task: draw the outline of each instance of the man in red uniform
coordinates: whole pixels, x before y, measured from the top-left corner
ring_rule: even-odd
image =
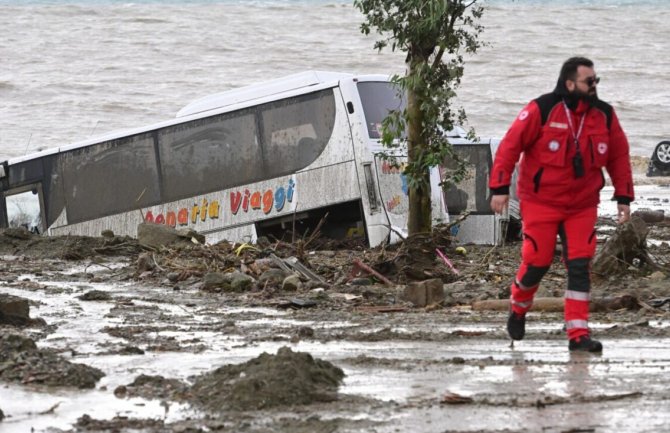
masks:
[[[600,192],[605,183],[602,168],[606,169],[613,183],[619,224],[630,219],[630,203],[634,197],[628,142],[613,108],[598,98],[596,88],[599,81],[592,60],[580,57],[573,57],[564,62],[555,90],[532,101],[519,114],[500,143],[490,175],[491,207],[495,213],[501,213],[508,207],[510,182],[515,166],[519,161],[517,192],[519,198],[523,229],[522,260],[511,288],[511,310],[507,325],[509,336],[515,340],[523,339],[525,332],[525,315],[531,306],[540,282],[552,263],[558,233],[563,245],[563,260],[567,269],[567,289],[565,293],[565,320],[570,350],[602,352],[602,344],[590,338],[588,323],[590,292],[590,262],[596,250],[595,226]]]

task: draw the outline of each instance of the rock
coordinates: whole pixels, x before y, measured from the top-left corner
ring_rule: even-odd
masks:
[[[249,290],[253,285],[255,281],[253,277],[238,271],[236,271],[229,274],[226,274],[224,278],[226,279],[230,288],[230,291],[237,292],[243,292]]]
[[[424,307],[431,304],[442,302],[445,298],[443,284],[442,280],[436,278],[422,281],[409,283],[405,288],[401,299],[411,302],[415,307]]]
[[[293,309],[310,308],[317,306],[319,304],[314,300],[312,299],[294,298],[286,302],[283,302],[277,305],[280,308],[289,308]]]
[[[83,301],[106,301],[112,299],[111,295],[107,292],[99,290],[91,290],[78,297],[80,299]]]
[[[266,271],[260,276],[258,281],[262,286],[267,285],[278,286],[282,284],[287,275],[285,271],[280,269],[272,268]]]
[[[303,288],[307,290],[312,290],[319,289],[320,291],[324,291],[327,286],[328,288],[329,284],[327,283],[320,282],[318,281],[309,280],[304,283],[303,284]]]
[[[276,268],[276,263],[274,259],[270,258],[257,258],[253,263],[249,264],[249,266],[255,274],[260,275],[270,269]]]
[[[289,291],[295,291],[300,290],[302,286],[302,282],[298,276],[294,274],[287,277],[283,280],[282,285],[282,290]]]
[[[125,398],[127,394],[127,387],[124,385],[119,385],[113,392],[114,395],[118,398]]]
[[[231,273],[211,272],[205,275],[202,288],[203,290],[219,292],[221,291],[232,292],[243,292],[249,290],[253,285],[255,281],[251,276],[238,271],[235,271]]]
[[[125,346],[121,349],[120,349],[118,353],[122,355],[144,355],[145,351],[135,346]]]
[[[230,284],[228,280],[223,273],[217,272],[211,272],[206,274],[203,280],[203,289],[209,291],[215,291],[230,290]]]
[[[123,392],[118,388],[120,394],[116,397],[140,397],[148,399],[175,400],[184,400],[189,387],[186,383],[176,379],[165,378],[159,375],[153,376],[152,375],[140,374],[133,382],[123,387]]]
[[[301,338],[313,338],[315,334],[314,329],[310,327],[306,326],[302,326],[298,328],[297,332],[297,336]]]
[[[182,229],[176,231],[182,238],[187,239],[192,243],[205,244],[206,240],[205,236],[192,229]]]
[[[156,249],[178,243],[192,244],[194,239],[198,243],[202,244],[206,241],[204,236],[191,229],[178,230],[168,226],[160,224],[148,223],[140,223],[137,228],[137,237],[140,245],[147,248]]]
[[[137,271],[137,275],[148,271],[152,271],[155,267],[155,265],[150,253],[145,252],[139,255],[136,263]]]
[[[29,316],[29,309],[28,300],[14,296],[0,293],[0,324],[5,324],[17,326],[25,326],[31,323],[31,320]]]
[[[14,354],[27,352],[36,350],[37,348],[34,341],[32,339],[16,334],[4,334],[0,336],[0,363],[3,363],[11,358]]]
[[[649,279],[653,281],[660,281],[665,279],[666,278],[666,274],[661,271],[656,271],[649,275]]]
[[[352,285],[363,286],[367,286],[372,284],[372,282],[370,278],[361,277],[357,277],[349,281],[349,284]]]
[[[468,283],[464,281],[456,281],[456,282],[445,284],[443,284],[443,290],[446,296],[447,295],[452,295],[455,293],[461,293],[465,292],[468,287]]]

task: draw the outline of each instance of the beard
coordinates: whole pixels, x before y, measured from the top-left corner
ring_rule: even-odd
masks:
[[[576,106],[580,100],[581,100],[591,105],[598,101],[597,91],[596,87],[591,87],[588,92],[584,92],[580,90],[575,88],[572,92],[569,92],[567,96],[568,104],[571,108]]]

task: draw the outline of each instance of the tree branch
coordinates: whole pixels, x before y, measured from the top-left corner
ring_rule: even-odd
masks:
[[[440,63],[444,53],[445,49],[444,47],[440,47],[440,48],[437,54],[436,55],[431,67],[433,69],[435,69]]]

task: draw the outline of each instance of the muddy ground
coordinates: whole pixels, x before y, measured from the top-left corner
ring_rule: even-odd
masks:
[[[0,314],[0,380],[12,389],[51,393],[53,389],[91,389],[124,401],[140,398],[159,402],[166,412],[179,405],[196,409],[181,417],[131,416],[97,418],[83,410],[69,426],[47,426],[44,431],[101,432],[124,431],[163,432],[218,431],[275,432],[393,431],[392,414],[408,410],[419,411],[452,404],[521,407],[564,404],[558,396],[525,401],[522,395],[505,403],[491,396],[474,399],[455,394],[440,395],[413,402],[340,392],[348,370],[419,372],[427,368],[472,365],[482,369],[510,363],[492,356],[474,359],[459,355],[440,359],[405,359],[387,354],[383,349],[415,342],[443,345],[506,341],[505,311],[472,310],[476,301],[506,299],[518,262],[520,241],[512,236],[502,247],[459,245],[444,232],[408,244],[367,249],[358,239],[335,241],[314,237],[291,244],[270,240],[251,245],[224,243],[208,246],[187,242],[148,250],[133,239],[108,234],[99,238],[71,237],[44,238],[19,230],[6,230],[0,234],[0,295],[29,300],[31,318],[23,321]],[[595,299],[626,299],[592,314],[592,320],[601,324],[596,336],[603,339],[670,339],[670,327],[647,326],[651,320],[667,320],[670,309],[670,221],[666,218],[647,223],[646,257],[629,257],[616,270],[595,279],[592,295]],[[86,310],[90,304],[105,312],[98,327],[91,327],[93,345],[67,339],[68,311],[54,312],[41,297],[66,297],[69,308]],[[415,280],[441,279],[446,297],[438,302],[419,307],[403,299],[406,286]],[[129,366],[114,380],[115,369],[105,368],[107,359],[131,359],[140,366],[147,359],[168,355],[172,361],[163,374],[143,374]],[[537,297],[561,297],[566,283],[558,248],[554,265],[546,276]],[[379,352],[344,351],[329,362],[302,349],[331,346],[375,345]],[[528,329],[527,339],[563,342],[564,334],[558,328]],[[600,248],[615,229],[610,217],[598,221]],[[14,414],[0,405],[0,428],[11,428]],[[453,263],[453,270],[433,252],[438,246]],[[245,356],[227,360],[225,354],[248,349]],[[560,313],[548,313],[542,317],[560,324]],[[198,365],[182,375],[178,365]],[[33,413],[58,413],[57,405]],[[272,353],[262,353],[266,347],[275,349]]]

